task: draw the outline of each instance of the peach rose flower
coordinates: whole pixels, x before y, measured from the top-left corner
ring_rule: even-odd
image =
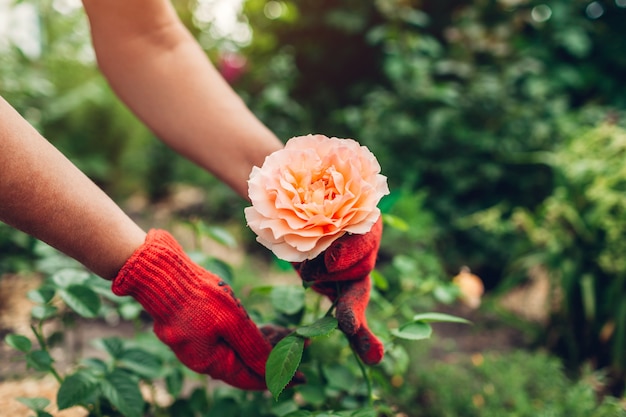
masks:
[[[248,225],[257,235],[257,241],[273,251],[276,256],[289,262],[299,262],[314,258],[346,233],[363,234],[368,233],[381,215],[377,205],[383,196],[389,193],[386,177],[380,174],[380,166],[374,155],[364,146],[351,139],[328,138],[322,135],[308,135],[291,138],[282,149],[266,157],[262,167],[253,167],[248,182],[248,192],[253,206],[245,208],[245,215]]]

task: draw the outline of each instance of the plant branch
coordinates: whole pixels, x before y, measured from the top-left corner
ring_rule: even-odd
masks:
[[[49,349],[47,344],[43,335],[43,321],[39,321],[37,328],[33,325],[31,325],[31,329],[35,336],[42,350],[49,354]],[[49,371],[59,383],[63,383],[63,379],[60,375],[56,370],[52,364],[49,365]]]
[[[366,383],[368,396],[368,405],[373,407],[373,395],[372,384],[370,376],[364,364],[361,359],[358,355],[354,348],[351,347],[352,352],[359,367]]]
[[[339,297],[337,297],[332,303],[328,310],[327,311],[324,315],[324,317],[328,317],[332,316],[334,309],[335,309],[339,299]]]

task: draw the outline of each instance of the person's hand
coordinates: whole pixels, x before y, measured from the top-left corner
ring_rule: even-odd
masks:
[[[196,372],[206,374],[241,389],[258,390],[266,389],[265,376],[266,360],[273,346],[285,333],[269,327],[260,330],[250,318],[230,287],[221,279],[193,262],[169,233],[162,230],[151,230],[142,246],[138,248],[122,268],[113,282],[112,291],[119,296],[129,295],[135,298],[153,318],[155,335],[170,347],[183,364]]]
[[[352,345],[363,361],[368,364],[377,364],[383,359],[384,349],[382,343],[368,328],[365,312],[370,296],[371,281],[369,275],[374,268],[382,234],[382,219],[380,218],[368,233],[363,235],[347,234],[338,239],[327,249],[314,259],[292,264],[302,279],[309,284],[317,292],[327,296],[331,301],[336,302],[336,315],[340,328],[348,337]]]

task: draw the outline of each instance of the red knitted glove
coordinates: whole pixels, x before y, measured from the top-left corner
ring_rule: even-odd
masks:
[[[193,262],[169,233],[162,230],[151,230],[142,246],[138,248],[122,268],[113,282],[112,291],[119,296],[129,295],[135,298],[153,318],[155,334],[173,350],[182,363],[196,372],[208,374],[238,388],[254,390],[265,390],[265,364],[272,347],[270,340],[276,342],[281,336],[265,328],[263,334],[249,317],[230,287],[217,276],[205,270]]]
[[[336,306],[336,316],[338,320],[340,329],[347,335],[352,345],[363,361],[368,364],[377,364],[383,359],[384,349],[380,340],[368,329],[365,311],[369,301],[371,284],[369,274],[374,268],[382,234],[382,220],[380,217],[369,233],[363,235],[347,234],[336,241],[326,250],[314,259],[292,264],[302,279],[306,282],[311,283],[314,290],[329,297],[333,302],[339,297]]]

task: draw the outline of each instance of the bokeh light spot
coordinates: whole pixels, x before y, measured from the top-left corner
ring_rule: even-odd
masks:
[[[549,20],[552,15],[552,9],[548,5],[542,4],[534,7],[531,12],[531,16],[533,20],[540,23]]]
[[[604,13],[604,9],[602,5],[598,2],[594,1],[587,6],[586,11],[587,16],[592,19],[597,19],[603,15]]]
[[[277,19],[281,17],[284,11],[284,7],[282,3],[277,1],[268,1],[264,7],[264,13],[267,18],[272,20]]]

